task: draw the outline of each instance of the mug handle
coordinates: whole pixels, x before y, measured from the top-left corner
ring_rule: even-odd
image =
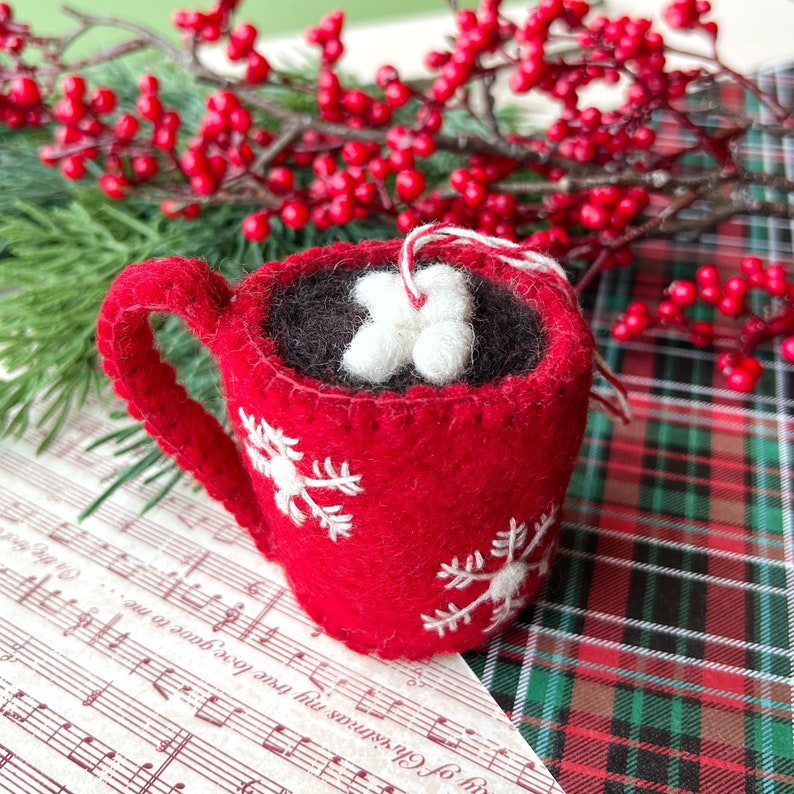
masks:
[[[241,525],[249,530],[265,553],[270,551],[270,542],[252,485],[238,447],[219,422],[177,382],[174,368],[162,360],[156,347],[154,334],[148,320],[151,313],[172,313],[181,317],[189,329],[215,356],[219,320],[232,299],[232,288],[224,278],[200,260],[171,257],[128,266],[115,280],[104,301],[97,323],[97,346],[102,356],[105,371],[112,380],[117,394],[127,401],[130,414],[144,423],[144,427],[165,453],[174,458],[180,467],[194,475],[211,497],[222,503]]]

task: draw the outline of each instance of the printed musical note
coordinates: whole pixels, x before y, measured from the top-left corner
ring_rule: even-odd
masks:
[[[470,729],[463,729],[462,726],[451,723],[445,717],[437,717],[427,734],[427,738],[436,743],[449,748],[456,749],[460,746],[465,734],[471,735],[475,732]]]
[[[262,742],[263,747],[284,757],[290,757],[302,745],[310,743],[311,739],[285,727],[286,726],[277,723],[269,732]]]
[[[221,594],[216,594],[211,596],[202,592],[202,584],[196,583],[187,588],[183,588],[179,595],[180,600],[202,611],[210,601],[216,601],[221,599]]]
[[[294,656],[294,666],[302,672],[305,672],[312,684],[322,692],[329,694],[335,690],[349,683],[348,679],[341,674],[340,669],[323,660],[315,663],[311,666],[312,663],[301,653]]]
[[[82,705],[87,707],[93,705],[99,698],[102,694],[106,692],[109,685],[107,683],[105,686],[99,689],[95,689],[91,690],[84,700],[82,701]]]
[[[255,617],[251,619],[243,631],[237,636],[241,641],[245,641],[253,632],[267,614],[275,605],[285,591],[283,587],[278,589]],[[252,586],[250,586],[246,589],[251,592]],[[253,596],[258,593],[252,593]]]
[[[124,791],[133,791],[140,777],[140,785],[144,786],[150,783],[153,777],[152,770],[154,768],[152,763],[147,762],[138,766],[130,778],[126,781],[126,785]],[[141,791],[144,789],[141,788],[136,791]]]
[[[379,719],[385,719],[392,709],[404,705],[402,700],[392,698],[375,689],[370,686],[359,699],[355,706],[356,710],[375,717]]]
[[[27,644],[29,640],[26,639],[24,643],[12,643],[9,651],[7,651],[0,656],[0,662],[8,662],[13,663],[19,660],[18,652],[22,650]]]
[[[82,534],[82,530],[68,522],[65,521],[60,523],[47,534],[49,538],[56,542],[67,546],[72,544],[74,540]]]
[[[0,714],[17,723],[26,723],[33,715],[46,710],[47,706],[27,695],[22,690],[18,690],[12,697],[5,702],[0,710]]]
[[[106,749],[106,746],[96,741],[93,736],[85,736],[78,741],[67,754],[66,758],[76,764],[90,773],[93,773],[104,761],[114,759],[116,755],[115,751],[110,749]]]
[[[549,775],[543,770],[539,769],[535,762],[530,760],[526,762],[520,770],[516,778],[516,784],[520,787],[535,794],[551,794],[556,791],[562,792],[557,783],[554,779],[549,780]]]
[[[107,566],[108,571],[116,574],[122,578],[129,579],[143,566],[141,562],[132,560],[126,552],[117,553]],[[106,548],[108,544],[104,544]]]
[[[226,609],[224,618],[214,624],[212,627],[213,632],[219,632],[226,626],[235,623],[240,617],[245,605],[239,602],[235,606]]]
[[[77,618],[76,622],[63,631],[63,636],[68,636],[75,633],[81,629],[86,628],[92,624],[94,617],[98,611],[98,608],[92,607],[86,612],[81,613]]]
[[[108,643],[108,648],[111,650],[115,650],[119,648],[130,636],[130,632],[124,632],[119,634],[112,642]]]
[[[137,672],[139,667],[146,665],[151,665],[153,661],[150,657],[143,657],[130,669],[129,675],[132,675]]]
[[[112,618],[103,624],[103,626],[99,628],[88,642],[89,645],[93,645],[99,641],[103,637],[110,632],[113,626],[123,617],[118,613]]]
[[[168,700],[169,698],[168,692],[164,685],[159,682],[165,677],[171,675],[175,672],[174,668],[168,667],[163,670],[152,682],[153,687],[164,699]]]
[[[33,576],[29,576],[24,580],[24,584],[30,583],[30,587],[16,600],[20,604],[26,601],[29,597],[45,584],[52,576],[48,574],[39,579]]]
[[[234,707],[219,705],[222,701],[217,695],[212,695],[207,698],[195,712],[196,717],[218,727],[224,727],[233,715],[246,713],[242,707]]]
[[[275,626],[271,627],[267,627],[265,631],[257,636],[256,641],[261,644],[265,644],[271,641],[278,633],[278,627]]]
[[[181,564],[188,566],[182,575],[185,579],[195,572],[207,561],[210,556],[210,551],[204,550],[190,554],[182,555],[180,559]]]
[[[48,592],[39,602],[39,606],[53,614],[58,614],[67,606],[71,606],[79,602],[74,598],[67,600],[61,597],[62,590],[56,589]]]

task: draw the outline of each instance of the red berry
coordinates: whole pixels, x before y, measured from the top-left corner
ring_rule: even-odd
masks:
[[[127,142],[134,138],[139,129],[140,125],[137,119],[129,113],[125,113],[118,118],[114,127],[114,132],[119,141],[123,142]]]
[[[353,219],[354,213],[354,202],[347,196],[338,196],[332,200],[328,207],[328,216],[331,221],[336,224],[341,225],[349,223]]]
[[[368,165],[368,168],[373,177],[377,180],[383,180],[391,174],[393,170],[391,163],[388,159],[377,157],[371,160]]]
[[[152,94],[142,94],[136,101],[136,107],[142,118],[153,123],[158,122],[162,115],[163,110],[162,105],[158,97]]]
[[[579,211],[579,219],[582,225],[592,230],[600,230],[604,229],[609,225],[610,217],[610,211],[603,206],[589,203],[584,203]]]
[[[86,84],[84,78],[79,75],[69,75],[64,78],[62,85],[62,90],[65,97],[74,100],[82,100],[86,90]]]
[[[616,205],[622,199],[622,191],[620,187],[614,186],[601,186],[589,190],[589,197],[590,201],[596,204],[611,207]]]
[[[77,99],[66,98],[58,102],[53,109],[53,114],[58,121],[67,126],[72,126],[76,124],[84,118],[86,113],[86,107],[82,101]]]
[[[164,151],[171,151],[175,148],[177,140],[176,131],[164,125],[159,124],[154,131],[152,138],[152,142],[155,147]]]
[[[251,114],[245,107],[240,107],[233,110],[229,113],[229,125],[231,130],[244,134],[248,132],[252,125],[252,119]]]
[[[638,313],[627,313],[623,320],[623,322],[627,328],[635,334],[644,331],[651,323],[649,315]]]
[[[178,218],[181,214],[181,209],[179,203],[172,199],[164,199],[159,206],[161,211],[167,218]]]
[[[309,219],[310,213],[306,204],[300,201],[291,201],[286,203],[282,206],[280,214],[282,222],[287,226],[294,229],[299,229],[306,225]]]
[[[698,293],[696,284],[690,281],[680,280],[672,283],[668,288],[667,292],[671,300],[678,305],[682,307],[693,305],[697,299]]]
[[[411,89],[403,83],[398,81],[394,81],[387,86],[385,90],[385,95],[388,102],[391,106],[397,108],[402,107],[407,104],[411,97]]]
[[[78,156],[73,155],[65,157],[61,162],[60,169],[62,174],[66,179],[73,180],[81,180],[87,173],[83,158]]]
[[[149,155],[140,155],[132,159],[132,168],[137,177],[143,180],[148,180],[155,176],[159,170],[159,166],[156,158]]]
[[[692,344],[701,347],[707,347],[714,341],[715,333],[711,323],[704,321],[692,323],[690,327],[690,340]]]
[[[643,150],[650,149],[654,142],[656,137],[655,133],[651,128],[645,127],[639,127],[634,132],[631,137],[632,144],[637,148]]]
[[[229,37],[230,42],[245,55],[252,47],[257,37],[258,31],[254,26],[248,23],[243,23],[230,32]]]
[[[105,172],[99,179],[99,187],[108,197],[114,200],[125,198],[129,184],[127,180],[122,176]]]
[[[319,177],[327,177],[335,173],[337,169],[337,164],[333,155],[327,154],[320,154],[313,159],[312,170]]]
[[[745,256],[740,262],[740,268],[744,274],[750,276],[753,274],[763,270],[763,262],[759,257],[753,256]]]
[[[110,113],[114,111],[117,105],[117,97],[114,91],[105,87],[100,87],[94,91],[91,97],[90,102],[92,109],[98,114],[102,115]]]
[[[260,242],[266,239],[270,233],[270,224],[267,215],[261,212],[257,212],[247,216],[243,221],[242,226],[242,230],[245,237],[249,240],[255,242]]]
[[[190,149],[184,153],[180,159],[180,164],[183,171],[187,176],[193,177],[204,173],[208,170],[209,164],[207,158],[202,150]]]
[[[716,305],[720,300],[722,296],[722,291],[718,284],[707,284],[700,286],[699,292],[701,300],[708,305]]]
[[[696,279],[699,284],[704,285],[708,284],[710,285],[719,283],[719,273],[717,269],[714,265],[704,265],[699,267],[696,273]]]
[[[368,156],[368,147],[363,143],[359,141],[348,141],[342,148],[341,154],[343,159],[348,165],[357,166],[363,165],[367,162]]]
[[[41,98],[38,84],[31,77],[23,76],[16,76],[12,82],[8,98],[15,104],[21,107],[32,107],[38,104]]]
[[[332,39],[325,44],[323,48],[323,57],[327,63],[332,64],[336,62],[342,55],[344,51],[344,48],[340,40],[336,39]]]
[[[192,220],[198,217],[201,211],[201,205],[197,203],[190,203],[185,205],[181,212],[182,216],[188,220]]]
[[[717,305],[720,312],[727,317],[738,317],[744,310],[744,297],[737,295],[724,295]]]
[[[425,132],[420,132],[415,135],[412,144],[412,151],[420,157],[428,157],[434,153],[436,149],[436,145],[435,141],[431,135]]]
[[[659,305],[657,311],[658,316],[660,319],[674,322],[683,322],[684,318],[682,308],[670,300],[664,300]]]
[[[769,266],[765,272],[765,288],[768,294],[775,297],[780,297],[788,293],[788,288],[785,269],[781,265],[775,264]]]
[[[717,356],[717,368],[724,374],[733,369],[741,360],[741,354],[736,351],[725,351]]]
[[[376,84],[381,90],[385,90],[391,83],[399,79],[399,74],[395,67],[388,64],[386,64],[379,67],[376,73],[375,80]]]
[[[267,81],[271,71],[271,67],[266,58],[255,51],[251,51],[248,56],[247,60],[246,75],[245,79],[249,84],[256,85]]]
[[[780,348],[781,354],[785,360],[791,363],[794,363],[794,335],[786,338],[781,342]]]
[[[398,150],[391,153],[389,160],[395,172],[406,170],[413,169],[415,164],[415,158],[413,152],[410,150]]]
[[[401,233],[406,234],[420,224],[420,219],[417,213],[412,209],[409,208],[399,213],[396,219],[396,227]]]
[[[204,172],[191,177],[190,182],[191,189],[198,195],[211,195],[217,188],[216,181],[210,173]]]
[[[138,87],[141,94],[146,95],[152,95],[157,94],[159,87],[159,81],[154,75],[148,74],[143,74],[138,81]]]
[[[294,186],[294,173],[290,168],[283,166],[277,166],[271,169],[267,177],[268,183],[271,189],[278,193],[285,193],[291,190]]]
[[[727,296],[734,296],[738,298],[743,298],[746,296],[748,289],[747,284],[744,278],[739,276],[728,278],[723,287],[723,294]]]
[[[748,393],[753,390],[758,380],[763,372],[763,368],[760,362],[752,356],[745,356],[731,369],[726,374],[726,380],[730,388],[741,393]]]
[[[425,189],[426,185],[426,181],[424,175],[420,172],[414,169],[407,169],[399,172],[396,177],[395,188],[398,195],[403,201],[410,202],[419,197]]]
[[[475,209],[482,207],[486,203],[488,196],[488,191],[485,185],[476,181],[470,181],[465,187],[462,192],[463,200],[466,205]]]

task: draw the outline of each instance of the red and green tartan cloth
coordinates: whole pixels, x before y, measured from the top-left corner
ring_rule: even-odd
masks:
[[[716,353],[691,346],[683,334],[661,334],[618,345],[609,335],[610,326],[631,300],[658,301],[665,286],[674,278],[692,278],[696,267],[707,262],[738,271],[739,259],[750,252],[792,270],[792,222],[780,219],[748,218],[729,223],[695,243],[679,241],[643,245],[634,268],[607,273],[588,301],[600,350],[628,387],[635,419],[628,426],[616,426],[600,415],[592,416],[567,498],[561,546],[550,582],[511,630],[492,641],[485,652],[465,654],[468,663],[569,794],[641,792],[701,792],[705,794],[794,791],[794,737],[792,731],[794,609],[794,367],[771,348],[760,353],[766,370],[754,394],[744,397],[728,390],[715,364]],[[746,152],[751,166],[794,178],[794,138],[752,133]],[[794,70],[782,67],[762,74],[761,85],[787,107],[794,107]],[[765,120],[759,105],[732,89],[718,98]]]

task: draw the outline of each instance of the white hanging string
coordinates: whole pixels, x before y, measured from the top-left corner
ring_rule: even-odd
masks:
[[[484,252],[494,254],[506,263],[526,272],[538,272],[555,275],[564,286],[566,294],[579,307],[578,302],[563,268],[555,259],[508,240],[487,236],[472,230],[442,223],[418,226],[406,236],[398,258],[398,266],[405,289],[413,306],[420,309],[426,298],[415,281],[415,267],[416,257],[421,248],[430,242],[443,241],[455,244],[473,244]],[[614,419],[618,419],[625,424],[631,420],[631,411],[625,387],[599,353],[594,349],[593,358],[593,369],[604,377],[612,393],[611,399],[591,388],[591,405]]]

